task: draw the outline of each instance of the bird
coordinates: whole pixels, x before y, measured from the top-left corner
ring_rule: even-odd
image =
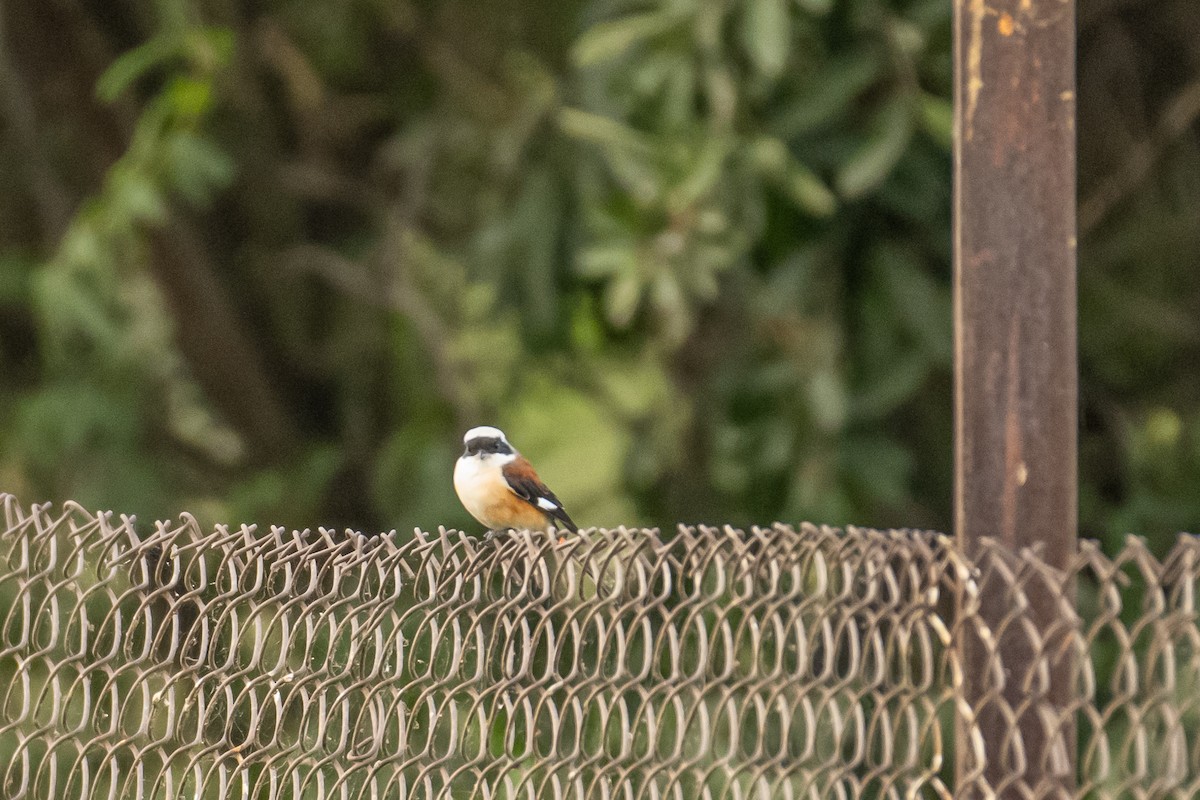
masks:
[[[560,528],[577,534],[578,528],[555,495],[541,480],[528,460],[514,449],[500,429],[489,426],[479,426],[468,430],[463,438],[465,449],[455,464],[453,479],[456,493],[466,510],[478,521],[493,531],[516,529],[542,530]]]

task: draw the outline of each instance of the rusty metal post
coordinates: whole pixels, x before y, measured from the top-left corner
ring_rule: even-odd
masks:
[[[954,278],[955,324],[955,525],[960,544],[974,554],[982,537],[995,537],[1015,551],[1035,544],[1050,564],[1063,567],[1075,551],[1077,531],[1077,427],[1074,31],[1075,0],[955,0]],[[980,599],[982,623],[999,623],[1007,614],[1010,634],[991,645],[1003,653],[1002,679],[984,669],[983,643],[964,640],[967,705],[974,710],[959,725],[974,725],[986,754],[982,777],[1001,797],[1066,795],[1074,784],[1074,722],[1069,711],[1072,691],[1069,659],[1056,661],[1039,691],[1020,678],[1051,643],[1018,632],[1051,630],[1062,610],[1041,587],[1030,585],[1022,590],[1030,605],[1023,620],[1012,620],[1014,591],[993,581]],[[1023,742],[1023,757],[1012,755],[1013,726]],[[1058,731],[1047,734],[1047,711],[1063,721]],[[1042,757],[1052,746],[1067,762]],[[965,771],[960,735],[959,775]]]

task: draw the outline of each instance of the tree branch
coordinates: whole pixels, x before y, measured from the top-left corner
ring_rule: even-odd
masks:
[[[253,463],[271,462],[292,449],[297,442],[297,435],[287,410],[266,372],[263,358],[234,312],[206,256],[206,250],[197,232],[183,220],[176,219],[151,235],[153,255],[151,266],[160,287],[172,307],[178,345],[206,396],[246,440]]]
[[[311,245],[304,245],[288,249],[283,255],[290,268],[317,275],[333,287],[354,299],[375,307],[397,312],[409,321],[430,358],[433,368],[433,380],[438,392],[451,407],[460,429],[479,417],[479,410],[459,389],[461,381],[453,359],[447,349],[451,336],[444,323],[404,278],[405,271],[402,265],[394,273],[397,277],[387,286],[381,287],[378,280],[364,267],[327,248]],[[389,254],[402,252],[402,246],[385,248]],[[384,240],[396,234],[385,234]]]
[[[1104,221],[1117,205],[1130,195],[1148,178],[1168,147],[1188,130],[1200,117],[1200,79],[1187,85],[1172,97],[1150,135],[1131,149],[1122,165],[1101,181],[1098,187],[1079,203],[1078,216],[1078,227],[1081,235],[1091,231]]]
[[[52,249],[69,224],[72,204],[69,193],[59,181],[42,147],[42,139],[32,95],[8,51],[3,7],[0,7],[0,107],[13,132],[13,136],[23,153],[23,161],[35,207],[43,243],[47,250]]]

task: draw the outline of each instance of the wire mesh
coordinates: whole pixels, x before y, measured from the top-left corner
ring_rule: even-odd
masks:
[[[1111,560],[1085,542],[1069,571],[1051,570],[1032,553],[1011,554],[993,543],[968,560],[940,533],[777,526],[761,529],[682,527],[666,540],[651,530],[592,531],[566,540],[528,531],[486,542],[451,530],[400,536],[222,526],[203,532],[191,517],[140,531],[128,517],[90,513],[77,506],[25,508],[4,495],[0,543],[0,794],[6,798],[760,798],[1049,797],[1073,784],[1068,797],[1184,797],[1200,792],[1200,666],[1195,605],[1198,541],[1184,536],[1162,562],[1134,538]],[[1068,669],[1075,690],[1069,705],[1046,703],[1050,673]],[[1028,785],[1025,768],[1035,762],[1072,776],[1068,783]],[[1048,598],[1058,605],[1054,626],[1031,627],[1025,609]],[[991,597],[1012,611],[998,624],[984,624],[980,609]]]

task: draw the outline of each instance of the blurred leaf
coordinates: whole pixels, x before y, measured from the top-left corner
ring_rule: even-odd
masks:
[[[872,374],[868,384],[852,398],[849,413],[856,423],[876,421],[888,415],[905,403],[913,399],[928,377],[930,365],[924,353],[909,351],[896,358],[887,359],[883,370]]]
[[[818,16],[823,16],[829,13],[833,6],[833,0],[796,0],[799,7],[803,10],[811,14]]]
[[[653,305],[664,325],[669,329],[668,339],[677,342],[681,341],[690,328],[689,309],[684,293],[676,276],[668,272],[661,272],[650,282],[650,297]]]
[[[916,58],[926,46],[926,38],[924,30],[919,26],[901,17],[893,17],[888,20],[886,27],[887,36],[894,48],[906,58]]]
[[[228,155],[206,138],[186,133],[178,133],[167,142],[168,179],[172,188],[183,196],[186,201],[195,206],[202,206],[210,200],[213,192],[229,185],[235,177],[236,165]]]
[[[839,195],[848,199],[857,199],[877,188],[889,175],[907,148],[913,131],[913,117],[910,99],[907,95],[900,95],[888,101],[872,121],[871,132],[867,141],[840,169],[835,182]]]
[[[890,298],[889,307],[893,308],[908,330],[915,334],[922,348],[933,360],[948,365],[952,355],[953,340],[950,287],[937,284],[922,268],[921,262],[912,254],[901,246],[884,242],[872,256],[873,271],[885,286]]]
[[[564,213],[563,198],[555,179],[547,168],[534,172],[525,179],[514,209],[511,228],[518,251],[513,260],[520,264],[514,279],[523,286],[523,319],[527,330],[538,332],[551,332],[558,314],[561,295],[557,286],[559,267],[558,259]]]
[[[755,141],[751,151],[754,161],[765,177],[784,191],[802,211],[819,217],[830,216],[837,208],[837,198],[824,182],[811,170],[791,156],[783,142],[773,137],[762,137]]]
[[[209,81],[185,77],[177,77],[171,81],[164,92],[163,99],[172,112],[184,120],[194,120],[201,117],[210,110],[213,100],[213,87]]]
[[[133,83],[155,68],[178,56],[180,52],[181,42],[176,38],[168,36],[157,36],[118,57],[99,78],[96,85],[96,94],[103,101],[112,102]]]
[[[184,45],[191,61],[204,72],[212,72],[227,65],[233,56],[236,45],[236,37],[232,30],[222,27],[190,28],[184,38]]]
[[[101,446],[108,448],[121,442],[128,442],[136,433],[136,419],[111,396],[91,391],[92,387],[68,385],[51,385],[25,398],[20,404],[13,424],[17,432],[14,440],[22,444],[25,461],[46,469],[55,470]]]
[[[792,161],[788,166],[783,185],[788,195],[800,209],[818,217],[830,216],[837,210],[837,197],[818,176],[799,162]]]
[[[592,297],[581,297],[572,312],[570,330],[570,340],[572,345],[579,350],[589,354],[595,354],[601,350],[605,342],[605,334],[602,317]]]
[[[873,436],[864,438],[850,437],[839,446],[841,467],[855,487],[874,504],[900,505],[908,495],[908,481],[913,465],[913,458],[906,448],[884,437]]]
[[[1172,410],[1159,408],[1152,411],[1147,418],[1145,427],[1147,438],[1154,446],[1170,448],[1175,446],[1179,443],[1183,429],[1183,424],[1178,414]]]
[[[744,12],[742,30],[742,45],[751,63],[762,77],[768,80],[775,80],[781,75],[787,63],[791,36],[791,21],[788,6],[790,0],[744,0]]]
[[[612,325],[618,328],[625,328],[631,323],[641,301],[643,285],[641,278],[635,271],[627,271],[618,275],[607,283],[604,293],[604,300],[606,315]]]
[[[174,59],[187,58],[204,72],[209,73],[227,64],[234,50],[234,37],[231,31],[221,28],[199,28],[187,30],[182,35],[174,32],[156,35],[141,45],[119,56],[98,79],[95,92],[102,101],[112,102],[135,82],[155,69],[166,65]]]
[[[619,273],[636,271],[638,258],[635,244],[623,242],[615,242],[594,245],[582,250],[575,260],[575,271],[582,277],[588,279],[602,278]]]
[[[167,218],[167,207],[157,188],[143,176],[127,170],[113,172],[109,186],[111,202],[115,211],[132,222],[155,224],[160,224]]]
[[[604,393],[605,399],[612,404],[622,417],[633,418],[663,411],[666,407],[679,403],[662,362],[647,355],[637,358],[618,358],[609,356],[596,363],[596,378]]]
[[[37,263],[32,256],[15,251],[4,252],[0,250],[0,303],[23,304],[28,299],[30,277]]]
[[[803,86],[781,101],[779,110],[774,112],[770,126],[773,133],[785,139],[808,133],[831,122],[846,111],[859,97],[879,79],[883,67],[880,58],[871,51],[861,50],[831,59],[815,74],[807,76]]]
[[[696,203],[714,189],[723,174],[723,169],[734,143],[725,137],[715,137],[706,141],[691,164],[686,178],[675,187],[671,194],[670,205],[676,210],[682,210]]]
[[[615,120],[577,109],[565,108],[558,111],[558,125],[570,137],[597,145],[607,150],[620,152],[636,158],[648,159],[654,156],[654,147],[647,137]]]
[[[847,403],[846,392],[841,377],[833,369],[823,369],[814,373],[810,379],[807,389],[807,395],[816,424],[822,429],[828,431],[836,431],[842,426],[847,414]]]
[[[684,129],[695,122],[697,114],[695,101],[697,94],[697,86],[700,80],[695,63],[676,51],[663,54],[665,62],[661,82],[658,88],[661,106],[661,123],[664,130],[670,131]]]
[[[921,124],[922,129],[941,146],[948,151],[953,147],[953,106],[949,100],[926,93],[920,94]]]
[[[631,15],[618,19],[593,25],[580,36],[571,50],[571,58],[578,67],[586,67],[618,56],[635,46],[664,33],[679,25],[682,21],[679,15],[668,11],[655,11]]]

